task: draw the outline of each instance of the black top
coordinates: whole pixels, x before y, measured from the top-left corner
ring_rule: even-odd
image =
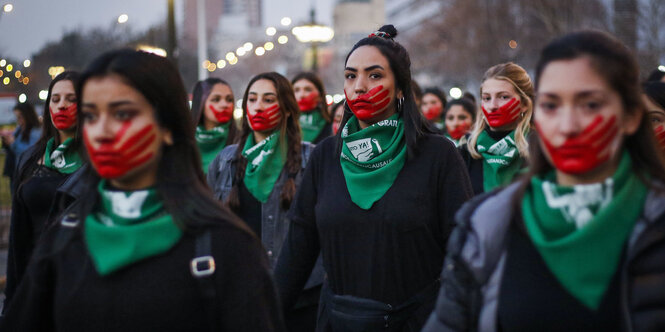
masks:
[[[40,164],[23,184],[19,184],[12,203],[12,213],[9,240],[7,274],[7,284],[5,290],[5,309],[13,297],[16,289],[24,274],[33,250],[47,223],[53,200],[56,194],[56,189],[66,180],[69,175],[60,173]]]
[[[500,289],[498,312],[499,330],[504,332],[517,331],[622,331],[620,296],[620,272],[615,274],[596,312],[585,306],[575,298],[564,288],[550,271],[537,250],[525,232],[513,226],[508,237],[507,250],[508,255]]]
[[[334,293],[372,299],[391,304],[400,304],[437,279],[442,266],[447,238],[453,226],[453,214],[471,195],[471,187],[462,161],[453,144],[443,137],[431,135],[421,139],[419,153],[407,161],[390,189],[368,210],[363,210],[351,201],[342,171],[334,137],[324,140],[314,151],[307,166],[300,189],[290,211],[292,222],[275,270],[275,277],[284,307],[289,308],[293,305],[315,262],[320,248],[331,289]]]
[[[258,238],[261,238],[262,220],[262,207],[261,202],[256,199],[249,191],[243,181],[239,186],[239,195],[240,207],[237,214],[254,232]]]
[[[142,260],[106,276],[101,276],[96,272],[84,241],[80,224],[74,230],[58,225],[47,232],[35,252],[35,256],[21,285],[0,326],[1,331],[211,331],[203,294],[190,270],[190,262],[195,256],[195,236],[187,232],[169,252]],[[217,266],[212,281],[216,290],[216,302],[223,331],[283,331],[283,324],[266,256],[259,240],[248,231],[230,222],[221,221],[214,226],[208,226],[211,231],[211,252]],[[67,242],[61,244],[64,229],[73,233]]]
[[[317,144],[321,142],[328,137],[329,137],[333,135],[332,130],[332,123],[326,123],[325,125],[319,134],[311,143],[316,145]]]

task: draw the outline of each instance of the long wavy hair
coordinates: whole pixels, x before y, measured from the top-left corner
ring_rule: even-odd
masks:
[[[301,167],[301,137],[299,121],[299,109],[291,83],[283,76],[275,72],[268,72],[254,76],[248,84],[243,96],[242,108],[245,113],[242,120],[241,129],[238,146],[235,153],[235,171],[232,188],[227,201],[229,207],[236,212],[240,209],[239,186],[244,177],[248,160],[242,154],[242,145],[253,132],[247,118],[247,100],[250,88],[257,81],[263,79],[271,81],[276,89],[277,99],[282,117],[279,126],[281,144],[286,144],[286,163],[284,167],[287,171],[288,178],[283,187],[280,195],[282,208],[289,209],[296,192],[295,178]]]
[[[631,135],[626,136],[623,145],[629,152],[632,160],[633,168],[637,175],[649,188],[656,189],[649,178],[665,183],[665,160],[657,145],[653,130],[646,113],[646,108],[641,97],[641,89],[639,79],[639,68],[636,60],[629,49],[615,38],[603,32],[597,31],[582,31],[563,36],[550,42],[542,51],[536,69],[536,86],[540,83],[541,75],[549,63],[556,61],[566,61],[584,57],[589,59],[591,66],[621,98],[624,112],[628,114],[641,114],[641,120],[637,131]],[[554,169],[546,157],[539,144],[539,137],[536,133],[530,137],[531,162],[529,172],[522,178],[514,204],[518,205],[533,176],[544,174]]]
[[[521,117],[515,131],[515,142],[521,158],[529,159],[529,145],[526,136],[531,128],[531,122],[533,111],[534,89],[531,79],[526,71],[520,66],[511,62],[496,65],[488,69],[485,73],[482,79],[480,89],[480,96],[483,92],[482,84],[489,79],[494,79],[506,81],[514,87],[515,91],[520,97],[520,104],[526,106],[526,111]],[[481,159],[482,157],[476,148],[477,141],[480,134],[488,125],[485,120],[485,116],[480,107],[478,107],[472,132],[467,143],[467,148],[471,156],[475,159]]]
[[[50,104],[52,91],[55,84],[61,81],[70,81],[75,88],[79,82],[80,73],[73,71],[65,71],[55,77],[49,84],[47,98],[46,98],[42,115],[42,134],[39,139],[35,144],[31,154],[27,158],[22,169],[17,170],[16,184],[20,186],[31,177],[30,176],[39,165],[45,153],[48,141],[52,138],[54,139],[54,146],[58,147],[61,143],[58,129],[53,125],[49,108]],[[81,155],[85,153],[78,133],[74,138],[72,144],[72,148],[78,150]],[[77,102],[80,96],[76,91]]]
[[[218,201],[214,199],[212,193],[208,187],[202,171],[201,160],[196,143],[185,89],[177,68],[167,59],[150,53],[126,49],[104,53],[89,64],[82,74],[77,90],[79,97],[79,106],[84,103],[82,92],[87,82],[92,79],[118,75],[124,83],[138,91],[153,107],[158,125],[172,132],[173,145],[163,145],[161,158],[158,163],[156,190],[163,200],[165,208],[173,217],[177,225],[185,231],[198,232],[202,226],[223,222],[230,222],[243,229],[249,229]],[[96,188],[100,178],[91,166],[82,177],[82,182],[87,184],[78,211],[80,216],[87,216],[100,201],[100,196]],[[83,121],[79,108],[79,137],[82,133]]]
[[[316,88],[320,96],[320,100],[317,107],[323,117],[327,123],[331,123],[332,119],[330,114],[326,100],[326,95],[324,86],[322,81],[318,75],[312,72],[302,72],[293,77],[290,84],[294,85],[298,80],[304,79],[308,81],[313,84]]]
[[[192,97],[192,106],[191,110],[192,120],[195,126],[202,126],[204,121],[205,114],[204,110],[206,101],[215,85],[220,84],[227,86],[233,95],[232,87],[225,81],[218,78],[209,78],[197,82],[193,88]],[[227,140],[228,144],[232,144],[236,142],[239,131],[233,119],[230,119],[231,123],[229,127],[229,132]]]
[[[393,25],[385,25],[380,28],[378,32],[389,34],[385,37],[374,34],[362,39],[355,44],[347,55],[345,61],[345,67],[351,54],[358,48],[364,46],[371,46],[377,48],[380,52],[388,61],[395,78],[395,85],[400,92],[401,90],[404,98],[400,101],[396,100],[395,105],[401,104],[397,111],[402,113],[402,117],[404,124],[404,132],[407,148],[407,158],[410,159],[417,155],[419,148],[419,141],[427,135],[431,135],[436,133],[432,126],[424,117],[421,113],[416,103],[412,85],[412,77],[410,68],[411,64],[410,57],[405,48],[399,43],[394,40],[398,33]],[[340,124],[340,129],[344,127],[353,114],[350,109],[347,102],[345,106],[344,116]],[[343,142],[341,138],[342,129],[337,132],[337,144],[336,155],[339,156]]]

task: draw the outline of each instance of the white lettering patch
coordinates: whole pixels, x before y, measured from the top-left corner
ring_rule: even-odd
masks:
[[[111,202],[113,213],[123,218],[131,219],[140,217],[141,213],[141,208],[148,195],[148,191],[145,190],[133,192],[130,196],[126,196],[124,192],[104,192],[104,194]]]

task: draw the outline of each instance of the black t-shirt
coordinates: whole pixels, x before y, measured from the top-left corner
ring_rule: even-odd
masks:
[[[6,298],[5,305],[10,302],[19,283],[22,279],[33,251],[48,221],[48,218],[57,189],[67,178],[69,174],[63,174],[40,164],[24,183],[20,184],[14,197],[13,201],[8,253]]]
[[[240,207],[237,214],[254,232],[258,238],[261,238],[262,220],[262,205],[249,191],[243,181],[239,186],[239,193]]]
[[[548,268],[541,256],[524,230],[520,229],[516,226],[511,226],[511,231],[508,237],[506,264],[500,288],[498,312],[499,330],[504,332],[519,331],[541,331],[545,332],[568,331],[598,331],[609,332],[622,330],[620,291],[620,273],[616,272],[603,298],[597,311],[588,308],[571,295],[560,283]]]
[[[335,137],[328,138],[316,147],[308,163],[300,189],[290,211],[291,223],[275,272],[280,294],[286,308],[292,306],[311,270],[320,249],[330,286],[334,293],[372,299],[392,304],[402,303],[434,281],[441,271],[447,239],[454,223],[453,218],[456,211],[473,194],[463,162],[453,144],[444,137],[431,135],[421,139],[419,153],[407,161],[390,189],[368,210],[363,210],[351,201],[341,167]]]

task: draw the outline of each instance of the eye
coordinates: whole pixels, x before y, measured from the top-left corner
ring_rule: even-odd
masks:
[[[349,79],[353,79],[357,76],[353,73],[346,73],[344,77],[348,80]]]
[[[269,98],[265,98],[264,101],[265,103],[269,103],[270,104],[275,102],[276,100],[276,99],[272,97],[267,97]]]
[[[76,103],[77,100],[75,96],[71,96],[67,98],[68,101],[72,103]]]
[[[538,104],[538,107],[542,110],[546,112],[550,112],[554,111],[557,107],[557,106],[555,103],[551,102],[542,102]]]
[[[134,116],[136,112],[128,110],[119,110],[115,112],[114,117],[118,120],[122,121],[126,121],[130,120]]]
[[[252,103],[256,102],[257,99],[255,98],[248,98],[247,101],[248,103]]]
[[[97,115],[91,112],[89,112],[83,111],[81,114],[84,122],[86,123],[90,123],[97,119]]]
[[[230,103],[234,103],[232,102],[234,101],[232,96],[230,96],[226,98],[226,101]]]
[[[371,73],[369,76],[370,78],[375,79],[379,79],[383,77],[380,73]]]
[[[662,118],[657,116],[650,116],[649,119],[651,123],[656,124],[660,124],[664,122]]]
[[[485,96],[480,99],[485,102],[489,102],[491,99],[491,97],[487,96]]]
[[[56,103],[57,103],[61,100],[60,99],[59,97],[53,97],[51,100],[51,102]]]

